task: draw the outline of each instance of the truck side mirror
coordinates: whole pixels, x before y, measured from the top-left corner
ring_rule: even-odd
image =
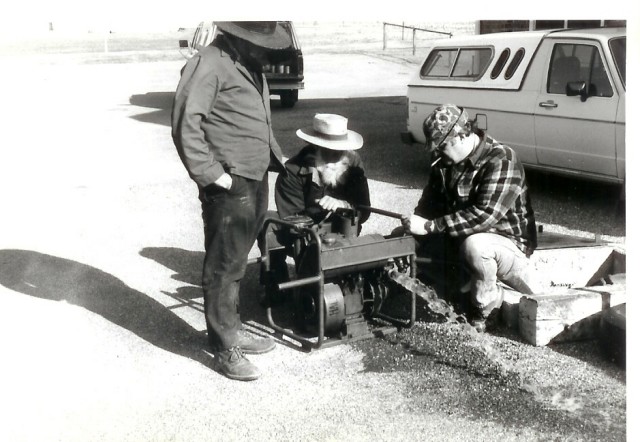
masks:
[[[568,82],[566,86],[566,96],[575,96],[579,95],[581,97],[581,101],[586,101],[588,94],[586,82],[582,81],[576,81],[572,82]]]
[[[489,130],[488,129],[488,122],[487,115],[485,114],[476,114],[474,122],[474,126],[479,129],[485,131]]]
[[[188,40],[179,40],[179,48],[188,48],[189,46]]]

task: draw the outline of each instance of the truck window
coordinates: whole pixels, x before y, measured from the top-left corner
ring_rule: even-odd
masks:
[[[613,56],[616,67],[618,71],[623,84],[626,88],[626,36],[621,38],[615,38],[610,40],[609,44],[611,52]]]
[[[524,48],[519,48],[516,52],[505,73],[505,79],[510,79],[514,74],[521,62],[524,57],[525,52]]]
[[[450,75],[458,50],[456,49],[444,49],[440,50],[434,50],[430,53],[422,67],[420,73],[420,77],[447,77]]]
[[[484,74],[492,58],[493,50],[489,48],[472,48],[468,49],[461,49],[453,70],[452,77],[472,79],[478,79]]]
[[[613,90],[597,47],[593,45],[579,44],[561,44],[554,45],[547,85],[547,93],[566,94],[567,83],[581,81],[586,82],[589,96],[609,97],[613,96]]]
[[[501,53],[498,59],[491,72],[490,78],[495,79],[499,76],[507,61],[510,55],[510,48],[505,48]]]
[[[493,49],[488,48],[461,48],[439,49],[434,50],[430,53],[422,67],[420,72],[421,78],[430,77],[465,79],[475,80],[480,78],[484,73],[493,57]]]

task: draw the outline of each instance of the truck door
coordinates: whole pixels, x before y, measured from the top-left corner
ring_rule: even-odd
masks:
[[[550,54],[546,79],[542,83],[540,93],[534,111],[534,122],[538,161],[540,165],[549,166],[575,171],[617,177],[615,138],[615,125],[619,96],[612,85],[611,70],[603,63],[604,57],[600,46],[596,41],[582,40],[547,40],[548,47],[546,53]],[[570,82],[585,82],[582,95],[568,96],[567,87]],[[581,83],[572,83],[574,93]]]

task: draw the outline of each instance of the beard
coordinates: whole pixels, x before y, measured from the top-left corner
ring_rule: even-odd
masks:
[[[331,163],[323,163],[317,166],[323,185],[334,188],[341,184],[343,184],[347,177],[346,173],[349,167],[347,158],[343,158],[337,162]]]

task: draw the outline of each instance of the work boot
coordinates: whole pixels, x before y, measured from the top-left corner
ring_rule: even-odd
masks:
[[[500,309],[496,307],[489,315],[477,314],[471,318],[470,325],[475,328],[478,333],[483,333],[487,331],[491,331],[496,329],[499,323]]]
[[[214,370],[233,380],[245,381],[249,381],[258,379],[260,375],[259,369],[247,359],[240,347],[233,347],[230,349],[218,352],[214,352],[214,362],[213,366]]]
[[[500,318],[500,312],[504,297],[504,289],[499,284],[496,289],[500,292],[498,298],[482,309],[475,308],[472,314],[470,324],[480,333],[493,330],[497,328]]]
[[[239,339],[238,344],[241,350],[246,354],[261,354],[266,353],[274,349],[276,344],[273,339],[252,334],[245,330],[241,330],[239,333]]]

